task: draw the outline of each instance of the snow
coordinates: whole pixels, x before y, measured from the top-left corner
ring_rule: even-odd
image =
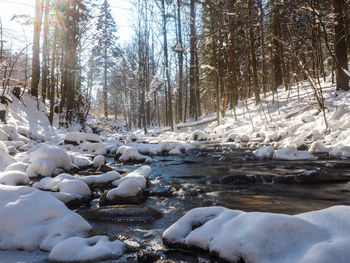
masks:
[[[121,154],[120,158],[119,156],[119,161],[125,162],[130,161],[152,162],[152,158],[149,157],[144,155],[140,154],[138,150],[134,148],[129,146],[124,145],[119,147],[117,153],[115,154]]]
[[[76,180],[64,179],[57,185],[59,191],[61,192],[79,195],[80,196],[86,198],[90,197],[91,193],[90,189],[86,183],[80,180]]]
[[[315,160],[318,158],[307,151],[299,151],[293,146],[288,146],[290,147],[283,148],[277,151],[273,154],[273,158],[275,159],[282,160]]]
[[[265,159],[271,159],[273,156],[275,151],[273,146],[262,146],[264,147],[260,147],[256,152],[257,153],[255,153],[258,158]]]
[[[91,154],[94,155],[106,155],[107,153],[106,147],[101,143],[96,143],[84,142],[84,143],[80,145],[82,150],[86,151]]]
[[[90,133],[76,132],[67,132],[64,139],[65,141],[76,142],[77,144],[81,144],[87,141],[90,142],[101,142],[101,139],[99,135]]]
[[[121,176],[118,172],[114,171],[109,171],[109,172],[98,175],[93,175],[78,177],[78,179],[84,181],[87,185],[98,184],[107,183],[112,181],[117,180],[121,178]]]
[[[63,203],[47,193],[27,186],[8,186],[0,185],[0,249],[15,249],[32,250],[39,248],[46,251],[50,251],[55,244],[70,237],[77,236],[85,237],[91,229],[91,226],[80,216],[66,207]]]
[[[29,184],[30,182],[30,180],[26,174],[20,171],[5,171],[0,173],[0,184],[16,186],[14,185],[22,185]]]
[[[329,153],[331,150],[327,147],[320,141],[315,141],[317,142],[313,142],[310,147],[309,152],[312,153]]]
[[[141,190],[141,188],[139,186],[139,181],[138,181],[133,178],[129,178],[128,180],[125,180],[120,183],[117,187],[109,191],[108,190],[107,196],[106,196],[108,200],[113,200],[116,196],[125,197],[132,196],[136,196]]]
[[[97,155],[93,160],[92,165],[95,167],[99,167],[105,163],[105,157],[102,155]]]
[[[4,171],[8,165],[9,165],[16,162],[16,160],[5,151],[4,151],[0,149],[0,171]]]
[[[29,165],[29,164],[22,162],[16,162],[11,164],[6,167],[5,171],[18,171],[25,172],[27,168]]]
[[[53,172],[57,167],[54,161],[50,159],[38,158],[40,159],[37,159],[30,164],[27,169],[27,175],[30,177],[34,177],[43,176],[41,177],[51,176]]]
[[[110,241],[109,242],[108,237],[104,236],[95,236],[90,238],[72,237],[67,239],[60,242],[54,246],[49,255],[49,260],[57,262],[65,262],[98,261],[104,260],[115,259],[122,255],[124,251],[124,245],[120,240]]]
[[[350,215],[350,206],[335,206],[322,210],[309,212],[293,216],[289,215],[271,213],[253,212],[246,213],[221,207],[205,207],[192,209],[163,233],[163,240],[169,244],[179,244],[197,247],[214,252],[221,258],[230,262],[237,262],[242,258],[247,262],[264,263],[262,262],[277,263],[297,262],[301,263],[314,262],[322,263],[331,262],[346,262],[350,256],[348,248],[350,241],[350,223],[348,219]]]
[[[148,166],[142,166],[136,170],[127,174],[127,175],[119,179],[112,182],[112,185],[119,186],[122,182],[132,179],[137,182],[139,188],[144,189],[146,188],[147,180],[151,173],[151,168]]]
[[[30,154],[30,161],[33,165],[37,160],[46,160],[52,163],[48,165],[47,164],[48,168],[53,162],[54,169],[55,168],[62,168],[68,171],[76,167],[72,162],[67,152],[60,148],[56,146],[53,146],[45,144]],[[33,167],[34,171],[36,172],[40,168],[36,166],[37,167]]]

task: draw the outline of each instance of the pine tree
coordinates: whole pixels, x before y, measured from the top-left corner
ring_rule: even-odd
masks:
[[[108,0],[104,0],[103,4],[101,5],[97,23],[96,33],[94,37],[97,41],[96,47],[94,45],[93,51],[96,57],[96,61],[102,69],[103,73],[103,95],[104,113],[105,117],[108,117],[108,102],[107,95],[108,77],[113,64],[113,58],[116,58],[118,54],[118,49],[116,45],[116,42],[118,38],[116,35],[117,29],[116,24],[111,14],[110,6]]]

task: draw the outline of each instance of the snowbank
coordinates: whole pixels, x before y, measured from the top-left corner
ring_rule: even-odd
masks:
[[[0,249],[15,249],[32,250],[38,248],[46,251],[50,251],[54,245],[70,237],[76,236],[85,237],[91,229],[91,226],[80,216],[76,213],[68,209],[63,203],[47,193],[30,187],[22,186],[6,186],[0,185]]]
[[[284,148],[277,151],[273,154],[273,158],[275,159],[282,160],[315,160],[318,158],[307,151],[298,151],[296,147],[292,146],[290,146],[285,148]]]
[[[293,262],[304,263],[315,262],[319,263],[338,262],[347,262],[350,257],[350,251],[348,247],[350,243],[350,206],[335,206],[327,209],[305,213],[293,216],[280,214],[255,212],[246,213],[241,211],[228,209],[221,207],[204,207],[191,210],[163,233],[163,239],[166,244],[171,245],[177,244],[196,247],[217,253],[218,257],[231,262],[239,262],[242,258],[245,262],[264,263],[288,263]]]

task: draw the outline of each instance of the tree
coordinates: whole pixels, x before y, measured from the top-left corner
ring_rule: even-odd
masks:
[[[107,96],[108,82],[108,76],[113,65],[112,63],[114,58],[118,55],[118,50],[116,44],[117,36],[115,35],[117,31],[116,24],[111,14],[110,7],[108,0],[104,0],[104,1],[100,8],[100,12],[98,18],[95,37],[94,38],[97,42],[93,49],[96,56],[96,61],[102,65],[103,71],[103,93],[104,115],[106,117],[108,117],[108,100]]]
[[[41,0],[35,0],[35,10],[34,25],[33,46],[32,67],[32,74],[31,89],[31,93],[34,97],[38,98],[38,88],[40,80],[40,36],[42,19],[43,5]]]
[[[346,39],[346,35],[343,10],[345,5],[344,0],[333,0],[332,2],[334,13],[334,24],[333,22],[334,30],[334,44],[336,64],[336,80],[337,90],[342,90],[349,91],[349,76],[347,75],[348,69],[347,52]]]

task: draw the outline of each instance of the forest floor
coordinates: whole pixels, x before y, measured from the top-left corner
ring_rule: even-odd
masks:
[[[176,193],[184,203],[189,198],[210,190],[210,195],[199,203],[193,202],[170,219],[163,220],[164,242],[171,247],[194,247],[212,252],[218,258],[232,262],[238,261],[242,258],[249,262],[346,262],[350,255],[346,248],[350,241],[349,206],[335,206],[319,211],[309,211],[337,204],[347,204],[347,183],[350,177],[346,170],[349,166],[346,158],[350,157],[350,94],[345,92],[335,92],[335,86],[328,82],[322,84],[325,106],[324,113],[316,103],[314,94],[308,83],[300,83],[276,94],[269,93],[261,97],[261,104],[256,106],[253,100],[239,101],[235,112],[229,109],[218,125],[214,114],[204,116],[195,121],[179,124],[174,132],[165,127],[148,129],[147,135],[141,130],[126,131],[120,124],[90,119],[86,127],[87,133],[81,133],[79,124],[68,129],[54,128],[49,125],[46,106],[25,94],[22,101],[9,94],[13,100],[7,109],[7,124],[0,124],[0,262],[32,261],[37,262],[53,261],[57,262],[110,260],[137,251],[140,245],[132,238],[120,235],[109,239],[90,222],[98,218],[110,221],[116,218],[124,222],[128,220],[154,221],[166,213],[166,209],[159,209],[161,205],[181,206],[181,203],[170,203],[171,199],[158,200],[156,209],[152,208],[151,196],[167,198]],[[287,211],[283,214],[257,212],[231,199],[227,203],[210,201],[223,192],[223,185],[233,182],[245,187],[249,184],[272,185],[278,183],[343,183],[337,191],[343,193],[344,200],[333,196],[334,188],[326,190],[333,195],[321,200],[322,205],[314,205],[305,209],[302,204],[299,209],[268,211],[273,212]],[[162,255],[134,253],[135,259],[121,257],[120,262],[155,262]],[[177,173],[177,183],[167,184],[164,176],[173,173]],[[203,185],[203,190],[184,186],[192,179]],[[221,190],[208,189],[206,185],[215,184],[219,179]],[[178,177],[181,172],[171,165],[181,165],[186,178]],[[231,196],[243,190],[236,188],[227,193]],[[251,211],[247,213],[222,207],[217,205]],[[203,179],[205,173],[215,174],[215,181],[212,177]],[[292,167],[300,165],[303,169],[294,172]],[[58,127],[59,117],[55,116],[54,127]],[[191,209],[198,206],[212,206],[204,209]],[[230,172],[241,171],[226,178]],[[253,199],[249,201],[250,205],[257,201]],[[338,172],[329,169],[336,167]],[[272,190],[281,192],[281,188]]]

